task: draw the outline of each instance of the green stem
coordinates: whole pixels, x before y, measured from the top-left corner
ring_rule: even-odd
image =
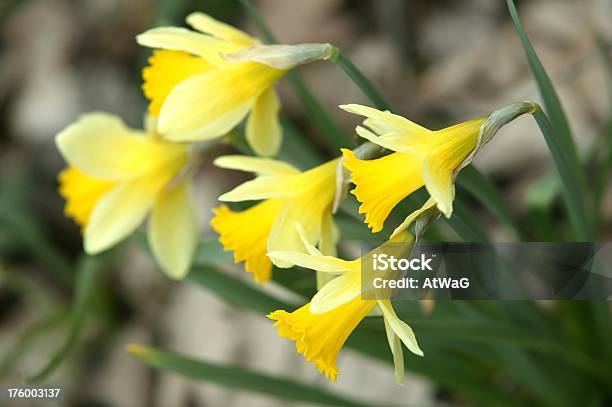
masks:
[[[265,42],[270,44],[277,43],[276,38],[259,15],[255,7],[250,0],[239,0],[242,6],[256,26],[261,35]]]
[[[291,70],[287,75],[288,79],[301,102],[306,112],[317,125],[322,133],[328,137],[332,144],[331,149],[335,155],[338,148],[353,146],[353,142],[350,136],[342,128],[338,126],[323,108],[321,104],[309,90],[297,72]],[[276,38],[259,15],[256,9],[250,0],[239,0],[245,10],[256,26],[262,37],[265,42],[271,44],[277,43]]]
[[[566,150],[562,145],[545,113],[540,108],[532,114],[537,123],[544,137],[553,158],[561,180],[563,196],[573,228],[578,239],[582,241],[589,241],[591,238],[590,226],[585,213],[584,203],[582,197],[582,190],[574,172],[572,162],[567,156]]]
[[[388,104],[380,93],[372,84],[350,60],[344,56],[340,50],[338,50],[337,54],[331,61],[333,62],[345,72],[348,77],[352,80],[371,101],[378,110],[391,110]]]

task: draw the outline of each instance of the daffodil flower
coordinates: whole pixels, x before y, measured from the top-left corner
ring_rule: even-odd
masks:
[[[533,102],[517,102],[496,110],[486,118],[475,119],[437,131],[431,131],[400,116],[359,105],[339,106],[344,110],[367,117],[363,124],[371,130],[360,126],[356,129],[358,134],[376,145],[395,152],[389,155],[375,160],[361,160],[356,157],[371,155],[376,152],[371,145],[364,144],[354,152],[344,150],[342,163],[350,172],[356,187],[352,192],[361,203],[360,213],[366,213],[366,222],[374,232],[380,231],[391,210],[404,198],[424,185],[431,196],[422,207],[407,217],[392,233],[391,238],[403,232],[417,219],[422,218],[422,224],[428,224],[442,213],[448,217],[452,216],[452,204],[455,192],[454,181],[461,169],[469,165],[482,148],[494,138],[501,128],[523,114],[530,114],[538,110],[539,106]],[[339,171],[337,196],[335,206],[339,203],[347,181],[343,171]]]
[[[169,141],[190,141],[210,139],[223,136],[237,125],[248,115],[246,130],[247,141],[258,155],[269,156],[275,155],[281,143],[282,132],[278,117],[280,103],[274,88],[275,83],[289,71],[292,67],[318,59],[328,59],[333,56],[335,48],[328,44],[272,45],[261,45],[258,40],[231,26],[216,20],[203,13],[192,13],[187,18],[187,23],[200,32],[174,27],[164,27],[152,29],[138,36],[137,40],[139,44],[156,49],[143,73],[144,81],[143,90],[150,102],[149,113],[159,118],[159,130]]]
[[[89,254],[96,254],[110,248],[130,235],[143,221],[149,212],[151,213],[148,230],[148,238],[155,257],[162,268],[171,278],[183,278],[187,272],[197,243],[197,222],[195,212],[188,195],[189,181],[184,173],[189,157],[189,145],[164,142],[153,130],[143,131],[130,129],[117,117],[103,113],[91,113],[83,116],[56,136],[56,145],[69,166],[59,174],[59,192],[66,199],[65,213],[82,227],[85,251]]]
[[[280,250],[299,251],[303,250],[303,244],[293,225],[297,222],[303,225],[308,240],[318,245],[322,252],[329,255],[335,254],[338,232],[332,217],[331,208],[335,192],[335,178],[338,158],[302,173],[292,166],[281,161],[244,156],[224,156],[216,159],[215,163],[218,167],[257,173],[257,178],[246,182],[220,197],[220,201],[233,202],[263,200],[246,210],[236,212],[223,205],[215,209],[211,225],[220,235],[219,239],[225,249],[233,251],[235,262],[244,261],[246,271],[252,273],[256,282],[265,283],[271,276],[272,265],[265,253]],[[291,265],[278,262],[279,267],[288,267]]]
[[[395,366],[395,379],[398,384],[403,383],[404,373],[402,342],[413,354],[424,356],[412,329],[397,316],[389,299],[361,300],[361,259],[347,261],[331,256],[325,256],[304,238],[303,242],[308,253],[281,251],[271,251],[268,255],[274,263],[288,263],[315,270],[340,276],[330,281],[322,287],[309,303],[290,313],[283,310],[274,311],[267,317],[275,321],[279,336],[295,341],[297,351],[303,354],[308,362],[313,362],[325,377],[335,382],[339,373],[336,360],[344,344],[352,332],[364,318],[376,308],[381,311],[383,318],[388,341],[393,357]],[[393,239],[394,243],[410,241],[413,237],[405,232]],[[383,246],[374,250],[382,250]]]
[[[413,219],[423,212],[435,206],[447,217],[451,217],[455,193],[454,180],[460,170],[471,161],[473,154],[479,145],[481,128],[485,122],[485,118],[475,119],[440,130],[432,131],[402,117],[391,113],[364,106],[352,104],[340,106],[343,110],[367,117],[363,123],[365,127],[358,126],[356,130],[358,135],[377,145],[393,151],[391,154],[374,160],[359,160],[352,151],[343,149],[344,165],[352,173],[352,180],[356,187],[352,192],[361,203],[359,212],[367,214],[365,220],[374,233],[380,231],[391,210],[403,199],[424,185],[431,197],[419,211],[407,219],[395,233],[404,230]]]

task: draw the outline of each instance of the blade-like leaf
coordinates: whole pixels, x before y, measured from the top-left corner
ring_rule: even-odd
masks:
[[[587,242],[591,237],[590,225],[585,214],[584,195],[584,178],[570,129],[569,124],[551,80],[535,51],[522,25],[513,0],[507,0],[509,11],[540,93],[547,115],[550,119],[550,124],[542,123],[545,115],[539,112],[534,115],[543,133],[562,180],[564,197],[575,232],[577,238]]]
[[[251,391],[291,401],[312,403],[317,405],[358,407],[366,405],[328,392],[319,388],[302,384],[289,380],[257,372],[236,366],[220,365],[190,358],[175,352],[165,351],[138,345],[128,345],[127,349],[128,353],[147,365],[170,372],[177,373],[192,379],[210,382],[233,389]]]
[[[586,216],[583,198],[584,193],[578,182],[577,175],[571,168],[566,153],[558,140],[550,122],[545,114],[541,111],[536,111],[533,115],[546,141],[560,176],[563,196],[574,231],[576,238],[582,241],[589,241],[591,238],[590,225]]]

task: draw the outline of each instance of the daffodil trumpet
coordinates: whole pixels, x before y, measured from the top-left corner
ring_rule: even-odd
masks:
[[[295,66],[318,60],[331,59],[337,50],[329,44],[263,45],[255,38],[231,26],[202,13],[192,13],[187,18],[187,23],[197,31],[174,27],[162,27],[149,30],[137,37],[138,44],[155,49],[148,66],[143,71],[145,96],[150,100],[149,111],[152,116],[158,117],[160,133],[169,141],[194,141],[218,138],[225,135],[248,116],[246,127],[246,139],[254,151],[260,156],[275,156],[282,142],[282,130],[279,121],[280,102],[273,85]]]
[[[347,261],[322,254],[315,246],[308,242],[300,226],[296,225],[298,231],[302,238],[306,253],[286,251],[271,251],[268,255],[274,263],[292,264],[322,272],[340,276],[331,280],[321,288],[309,303],[292,312],[277,310],[267,316],[274,321],[280,336],[295,341],[297,351],[303,354],[308,362],[314,362],[321,373],[328,379],[336,382],[339,372],[336,361],[345,342],[353,331],[365,317],[372,314],[373,310],[377,310],[383,318],[388,341],[393,356],[395,367],[395,381],[400,385],[404,379],[404,364],[402,343],[414,354],[423,356],[423,352],[418,344],[413,330],[396,315],[389,297],[373,300],[361,299],[361,259]],[[405,232],[393,238],[392,243],[415,241],[410,234]],[[374,250],[390,250],[384,245]]]
[[[532,113],[538,105],[531,102],[519,102],[497,110],[487,118],[478,118],[440,130],[432,131],[402,117],[386,111],[380,111],[370,107],[352,104],[340,106],[343,110],[366,117],[362,125],[356,128],[357,134],[377,146],[390,150],[391,154],[375,159],[365,160],[361,157],[373,158],[377,151],[370,147],[359,147],[365,154],[343,149],[342,165],[350,171],[352,181],[356,186],[352,191],[361,204],[359,212],[365,214],[365,221],[374,233],[380,231],[391,211],[400,201],[420,188],[425,187],[430,196],[421,208],[409,216],[394,230],[392,237],[407,229],[418,216],[435,209],[449,218],[452,214],[455,191],[455,180],[460,171],[471,163],[476,154],[491,140],[501,127],[523,114]],[[338,171],[339,179],[337,183],[339,187],[346,184],[346,173]]]
[[[335,255],[339,234],[332,217],[331,208],[335,192],[336,171],[338,158],[303,172],[284,162],[276,160],[244,156],[224,156],[216,159],[214,163],[219,167],[256,173],[256,178],[240,185],[218,198],[226,202],[261,201],[244,211],[234,211],[224,205],[213,210],[215,215],[211,222],[211,226],[219,235],[219,239],[225,250],[233,250],[235,263],[245,261],[245,271],[252,273],[256,282],[265,283],[271,276],[272,264],[266,255],[270,251],[288,250],[293,251],[303,251],[302,242],[294,226],[295,222],[304,225],[304,232],[308,239],[319,247],[322,252],[328,255]],[[288,267],[291,265],[278,262],[278,267]]]
[[[65,214],[73,218],[82,228],[85,252],[89,254],[96,254],[108,249],[123,240],[139,227],[149,213],[148,238],[153,254],[163,270],[170,277],[180,279],[187,274],[195,251],[197,240],[197,218],[189,195],[190,183],[189,169],[190,145],[172,143],[162,140],[155,131],[154,121],[150,121],[146,131],[130,129],[117,117],[104,113],[91,113],[83,116],[56,136],[57,147],[68,164],[67,168],[59,174],[59,191],[66,201]]]

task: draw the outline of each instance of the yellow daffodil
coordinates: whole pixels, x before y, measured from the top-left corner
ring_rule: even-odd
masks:
[[[258,155],[275,156],[281,143],[282,133],[278,118],[279,100],[274,88],[275,83],[294,66],[318,59],[329,59],[335,50],[328,44],[276,45],[260,45],[258,40],[235,28],[201,13],[192,13],[187,18],[187,23],[200,32],[174,27],[163,27],[150,30],[136,37],[139,44],[156,49],[143,73],[144,81],[143,91],[150,101],[149,111],[151,115],[159,117],[159,131],[169,140],[177,141],[210,139],[225,135],[248,115],[246,130],[247,141]]]
[[[314,362],[320,371],[326,378],[336,381],[339,371],[336,362],[339,353],[348,337],[361,321],[377,307],[382,313],[388,340],[395,364],[395,377],[397,384],[402,383],[404,373],[402,343],[413,353],[422,357],[423,353],[418,344],[413,330],[396,315],[390,300],[386,299],[373,300],[361,299],[361,259],[347,261],[324,255],[308,242],[304,236],[303,242],[308,252],[271,251],[268,256],[276,263],[288,263],[327,273],[342,274],[330,281],[312,298],[311,302],[290,313],[283,310],[277,310],[267,316],[274,321],[280,336],[295,341],[297,351],[303,354],[308,362]],[[411,236],[405,232],[392,239],[394,243],[412,240]],[[381,250],[383,246],[374,250]]]
[[[335,179],[338,160],[331,161],[307,171],[301,172],[285,162],[268,159],[243,156],[223,156],[214,161],[218,167],[257,173],[257,178],[246,182],[220,197],[220,201],[233,202],[256,200],[264,200],[247,209],[236,213],[223,205],[214,210],[215,216],[211,223],[212,227],[219,233],[221,242],[226,250],[233,250],[235,262],[244,261],[246,271],[252,273],[256,282],[263,283],[270,279],[272,264],[265,254],[269,251],[287,250],[294,251],[303,251],[302,242],[294,227],[296,222],[304,225],[305,233],[308,239],[318,245],[325,254],[334,255],[338,237],[338,233],[331,214],[331,207],[335,192]],[[278,266],[287,267],[291,265],[280,262]]]
[[[56,136],[56,144],[69,166],[59,174],[59,191],[66,201],[65,213],[76,220],[83,229],[85,251],[89,254],[96,254],[109,248],[124,239],[136,229],[151,211],[148,236],[153,253],[164,271],[173,278],[181,278],[187,273],[197,242],[196,216],[188,194],[188,181],[183,173],[189,158],[189,145],[171,143],[161,140],[152,130],[147,132],[130,129],[117,117],[103,113],[91,113],[83,116]]]
[[[366,214],[366,222],[373,232],[380,231],[391,210],[403,199],[424,185],[431,197],[415,216],[435,205],[447,218],[452,215],[454,197],[455,193],[454,180],[459,170],[467,164],[478,145],[481,128],[486,119],[476,119],[436,131],[429,130],[400,116],[368,107],[353,104],[340,107],[346,111],[367,117],[363,124],[369,129],[360,126],[356,128],[357,134],[375,144],[393,151],[391,154],[374,160],[360,160],[349,150],[343,149],[344,165],[352,173],[352,180],[356,187],[352,192],[361,203],[359,211]],[[397,232],[406,228],[411,219],[407,219]]]

